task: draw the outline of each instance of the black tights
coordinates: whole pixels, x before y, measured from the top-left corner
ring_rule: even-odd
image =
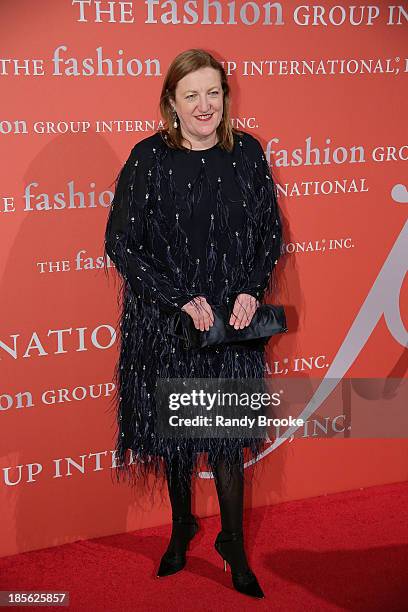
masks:
[[[191,479],[192,467],[190,464],[190,479],[188,484],[179,478],[180,469],[178,456],[175,456],[173,460],[165,462],[167,482],[172,511],[172,515],[173,519],[180,517],[187,517],[191,515]]]
[[[243,455],[241,449],[232,465],[228,470],[226,461],[221,458],[214,462],[214,473],[216,489],[220,508],[222,530],[226,532],[242,532],[243,516],[243,495],[244,489],[243,466]],[[172,510],[173,519],[176,517],[187,516],[191,515],[191,478],[188,485],[182,483],[178,476],[179,472],[179,463],[177,457],[170,462],[166,464],[167,483]]]

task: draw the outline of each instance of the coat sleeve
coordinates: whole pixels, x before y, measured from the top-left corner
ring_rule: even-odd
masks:
[[[117,270],[124,279],[129,283],[133,293],[147,303],[156,304],[163,311],[170,315],[181,310],[182,306],[194,298],[198,293],[186,293],[175,287],[171,281],[164,266],[148,251],[145,239],[144,224],[145,204],[140,195],[147,193],[151,168],[150,159],[145,151],[136,145],[132,150],[116,181],[115,192],[110,208],[105,232],[104,243],[105,252],[114,263]]]
[[[261,145],[255,137],[250,138],[250,163],[255,166],[254,175],[254,190],[256,194],[256,217],[258,230],[256,243],[254,251],[253,264],[248,275],[248,285],[242,289],[241,293],[247,293],[262,301],[266,292],[271,289],[274,270],[281,255],[282,241],[282,223],[278,205],[276,185],[272,177],[269,165],[266,159]]]

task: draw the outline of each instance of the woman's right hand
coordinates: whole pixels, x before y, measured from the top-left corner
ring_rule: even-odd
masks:
[[[183,306],[181,309],[189,314],[192,318],[195,326],[197,330],[204,331],[208,331],[213,324],[214,320],[214,316],[210,305],[207,301],[205,297],[201,296],[197,296]]]

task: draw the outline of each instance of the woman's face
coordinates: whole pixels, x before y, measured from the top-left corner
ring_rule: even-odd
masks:
[[[196,141],[211,139],[222,119],[223,111],[223,91],[219,71],[210,67],[206,67],[190,73],[184,77],[178,82],[175,94],[176,100],[171,102],[179,118],[182,133],[184,137],[191,138]]]

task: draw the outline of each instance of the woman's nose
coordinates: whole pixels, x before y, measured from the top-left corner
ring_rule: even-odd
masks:
[[[210,107],[210,105],[209,101],[205,98],[200,98],[198,108],[201,113],[204,114],[209,111]]]

